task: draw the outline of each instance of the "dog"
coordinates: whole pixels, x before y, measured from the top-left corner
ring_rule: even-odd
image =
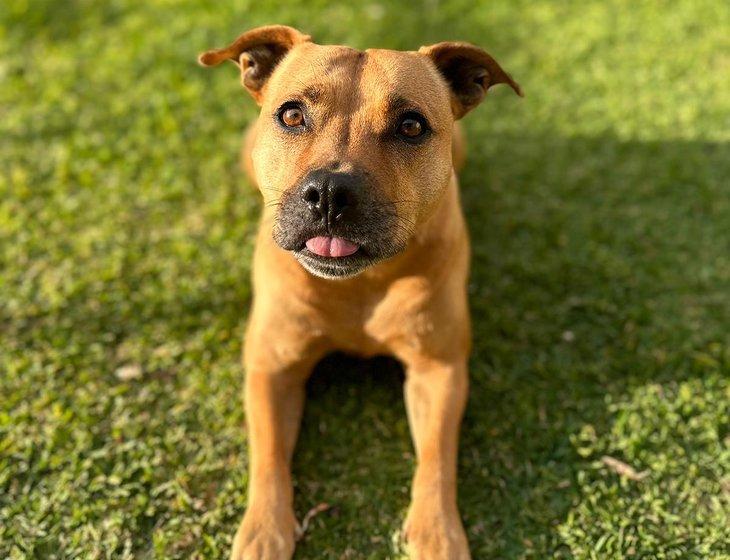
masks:
[[[286,560],[292,557],[299,529],[294,510],[290,466],[304,405],[306,381],[316,363],[335,350],[366,357],[388,354],[402,362],[406,375],[404,395],[417,461],[403,532],[410,558],[421,560],[469,560],[469,546],[457,507],[457,453],[459,429],[467,397],[471,337],[467,295],[469,243],[455,171],[463,156],[461,137],[454,123],[479,104],[493,85],[506,84],[522,96],[520,87],[485,50],[464,42],[443,42],[408,52],[315,44],[310,37],[291,27],[275,25],[249,30],[227,47],[201,53],[199,63],[211,67],[230,60],[239,66],[242,84],[261,107],[260,116],[245,136],[243,162],[264,200],[253,260],[253,302],[245,337],[243,360],[246,374],[244,396],[249,446],[248,507],[232,544],[232,560]]]

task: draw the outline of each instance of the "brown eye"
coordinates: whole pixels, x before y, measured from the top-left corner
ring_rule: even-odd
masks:
[[[298,128],[304,126],[305,122],[303,110],[297,106],[291,106],[283,108],[279,115],[279,119],[284,126],[291,128]]]
[[[429,128],[425,118],[420,113],[411,112],[404,115],[401,119],[398,126],[397,131],[398,136],[410,142],[415,141],[420,141],[425,135]]]
[[[418,137],[422,134],[423,130],[422,124],[418,120],[407,118],[401,122],[399,130],[401,134],[407,137],[412,138]]]

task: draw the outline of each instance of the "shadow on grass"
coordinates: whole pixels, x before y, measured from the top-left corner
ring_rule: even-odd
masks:
[[[464,203],[471,227],[474,257],[470,294],[474,323],[475,348],[471,363],[471,392],[462,435],[460,465],[460,503],[475,558],[569,557],[555,529],[578,498],[574,473],[586,464],[577,451],[581,429],[588,424],[600,430],[611,424],[606,396],[619,398],[641,384],[679,381],[696,375],[692,355],[724,337],[723,248],[728,245],[728,210],[721,181],[729,172],[727,144],[692,142],[623,142],[613,138],[559,138],[540,136],[507,138],[476,145],[462,180]],[[413,458],[402,399],[400,366],[382,358],[370,363],[335,355],[320,366],[313,377],[295,468],[298,514],[323,501],[336,509],[315,520],[297,558],[320,558],[322,547],[340,551],[331,558],[392,557],[392,540],[406,509]]]
[[[693,376],[693,354],[726,337],[727,290],[728,204],[723,181],[730,173],[728,144],[693,142],[624,142],[612,137],[580,138],[528,135],[492,139],[480,132],[481,142],[472,142],[470,160],[462,176],[462,190],[473,241],[473,270],[470,290],[475,346],[471,364],[472,385],[460,447],[460,503],[475,558],[558,557],[562,544],[555,530],[578,497],[574,477],[585,461],[576,451],[576,437],[587,423],[599,429],[611,423],[605,396],[619,397],[647,381],[661,383]],[[313,379],[294,469],[299,516],[321,501],[335,506],[333,512],[316,517],[298,553],[298,558],[389,558],[408,502],[413,456],[403,403],[399,368],[387,359],[369,363],[338,357],[323,364]],[[164,253],[166,244],[148,245],[147,226],[142,222],[124,241],[130,259],[122,280],[104,278],[81,289],[62,307],[25,325],[12,324],[19,343],[31,349],[62,329],[72,332],[80,355],[112,334],[111,346],[133,334],[146,353],[165,341],[159,334],[198,341],[184,359],[231,351],[230,363],[238,361],[230,346],[216,342],[215,330],[236,330],[249,295],[244,266],[231,270],[222,244],[201,237],[195,259],[170,253],[174,273],[159,271],[153,254]],[[219,482],[221,474],[200,475],[199,487]],[[151,439],[166,429],[163,423],[145,433]],[[237,228],[235,211],[226,227]],[[205,267],[190,262],[204,257]],[[70,370],[68,384],[77,383]],[[200,427],[191,419],[192,432]]]

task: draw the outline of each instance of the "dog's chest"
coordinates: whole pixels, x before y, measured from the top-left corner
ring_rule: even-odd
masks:
[[[324,333],[331,338],[337,347],[343,350],[365,356],[394,353],[395,349],[405,345],[415,350],[432,336],[436,328],[435,321],[428,304],[430,292],[421,280],[411,280],[392,284],[381,293],[364,294],[345,308],[331,308],[322,316]]]

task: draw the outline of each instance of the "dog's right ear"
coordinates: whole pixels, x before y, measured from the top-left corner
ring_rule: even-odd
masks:
[[[260,105],[263,89],[268,79],[276,66],[293,47],[300,43],[311,41],[310,37],[291,27],[279,25],[273,25],[255,28],[242,34],[230,46],[220,49],[212,50],[202,53],[198,58],[199,63],[204,66],[215,66],[226,60],[230,60],[240,67],[242,84]]]

